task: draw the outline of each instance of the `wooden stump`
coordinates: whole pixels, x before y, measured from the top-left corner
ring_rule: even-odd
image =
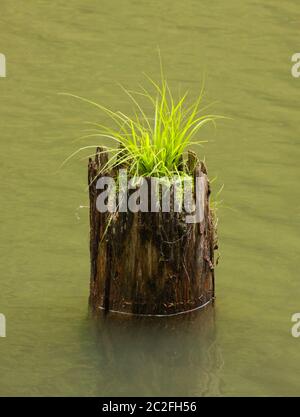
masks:
[[[90,295],[89,301],[92,311],[119,312],[127,314],[148,315],[167,315],[185,312],[205,305],[214,299],[214,256],[215,236],[212,215],[209,205],[210,188],[205,165],[197,159],[194,153],[190,152],[188,163],[194,177],[203,176],[204,189],[204,220],[200,223],[185,223],[185,213],[169,212],[133,212],[100,213],[95,206],[99,191],[95,188],[100,169],[106,164],[108,156],[98,147],[95,160],[89,159],[88,175],[90,206],[90,246],[91,262]],[[106,172],[105,175],[114,175]]]

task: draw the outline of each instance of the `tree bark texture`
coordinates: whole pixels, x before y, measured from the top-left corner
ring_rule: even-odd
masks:
[[[101,169],[107,163],[108,157],[99,147],[94,160],[89,160],[88,175],[90,206],[90,245],[91,267],[89,304],[93,312],[117,312],[141,315],[169,315],[188,311],[203,306],[213,300],[215,295],[214,272],[214,251],[216,244],[213,216],[209,206],[210,187],[205,165],[199,161],[193,152],[189,153],[188,164],[193,177],[204,176],[204,218],[201,223],[187,224],[184,213],[168,212],[133,212],[100,213],[95,206],[99,192],[95,186]],[[114,175],[106,172],[105,175]]]

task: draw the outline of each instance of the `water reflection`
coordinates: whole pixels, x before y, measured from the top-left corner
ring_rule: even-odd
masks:
[[[138,319],[119,317],[115,315],[93,321],[93,330],[95,334],[98,352],[101,357],[101,395],[170,395],[220,395],[220,376],[223,364],[222,356],[216,341],[215,312],[213,306],[209,306],[205,310],[173,318],[155,319],[144,318]]]

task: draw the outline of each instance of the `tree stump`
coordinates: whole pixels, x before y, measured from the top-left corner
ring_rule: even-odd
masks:
[[[101,213],[97,210],[96,201],[100,192],[96,189],[96,182],[100,176],[99,172],[107,162],[109,156],[98,147],[94,161],[90,158],[88,166],[88,176],[90,207],[90,245],[91,267],[89,304],[94,314],[100,311],[139,315],[175,315],[204,306],[213,300],[215,291],[214,278],[214,263],[215,233],[212,213],[209,206],[210,187],[205,165],[197,159],[196,154],[189,152],[188,165],[193,177],[203,177],[204,190],[204,219],[199,223],[185,223],[185,213],[171,212],[131,212]],[[107,171],[104,175],[114,175]]]

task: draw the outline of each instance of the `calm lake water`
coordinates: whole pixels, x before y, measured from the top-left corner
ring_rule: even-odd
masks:
[[[0,338],[0,395],[93,395],[300,395],[300,340],[291,337],[291,314],[300,311],[299,250],[300,191],[299,186],[299,116],[300,80],[291,77],[291,57],[299,48],[299,29],[300,9],[298,0],[244,1],[135,1],[111,0],[66,2],[62,0],[14,2],[1,0],[0,50],[7,58],[7,78],[0,78],[1,146],[1,217],[0,310],[7,318],[7,338]],[[80,145],[73,140],[82,135],[83,121],[107,121],[100,113],[88,105],[56,94],[64,91],[88,97],[117,110],[131,112],[131,106],[117,82],[135,90],[146,72],[155,79],[159,78],[157,46],[161,49],[165,71],[173,88],[189,89],[191,96],[195,98],[205,74],[206,102],[216,101],[213,112],[226,115],[234,120],[219,121],[217,130],[210,128],[203,130],[202,138],[209,141],[200,152],[206,159],[211,177],[217,176],[214,190],[225,184],[221,197],[225,207],[219,213],[220,263],[216,271],[217,299],[215,307],[186,318],[125,322],[110,320],[95,326],[88,317],[87,304],[89,285],[89,234],[87,209],[78,207],[88,205],[86,186],[86,161],[77,159],[58,172],[61,162]],[[96,140],[87,140],[85,144],[97,144]]]

